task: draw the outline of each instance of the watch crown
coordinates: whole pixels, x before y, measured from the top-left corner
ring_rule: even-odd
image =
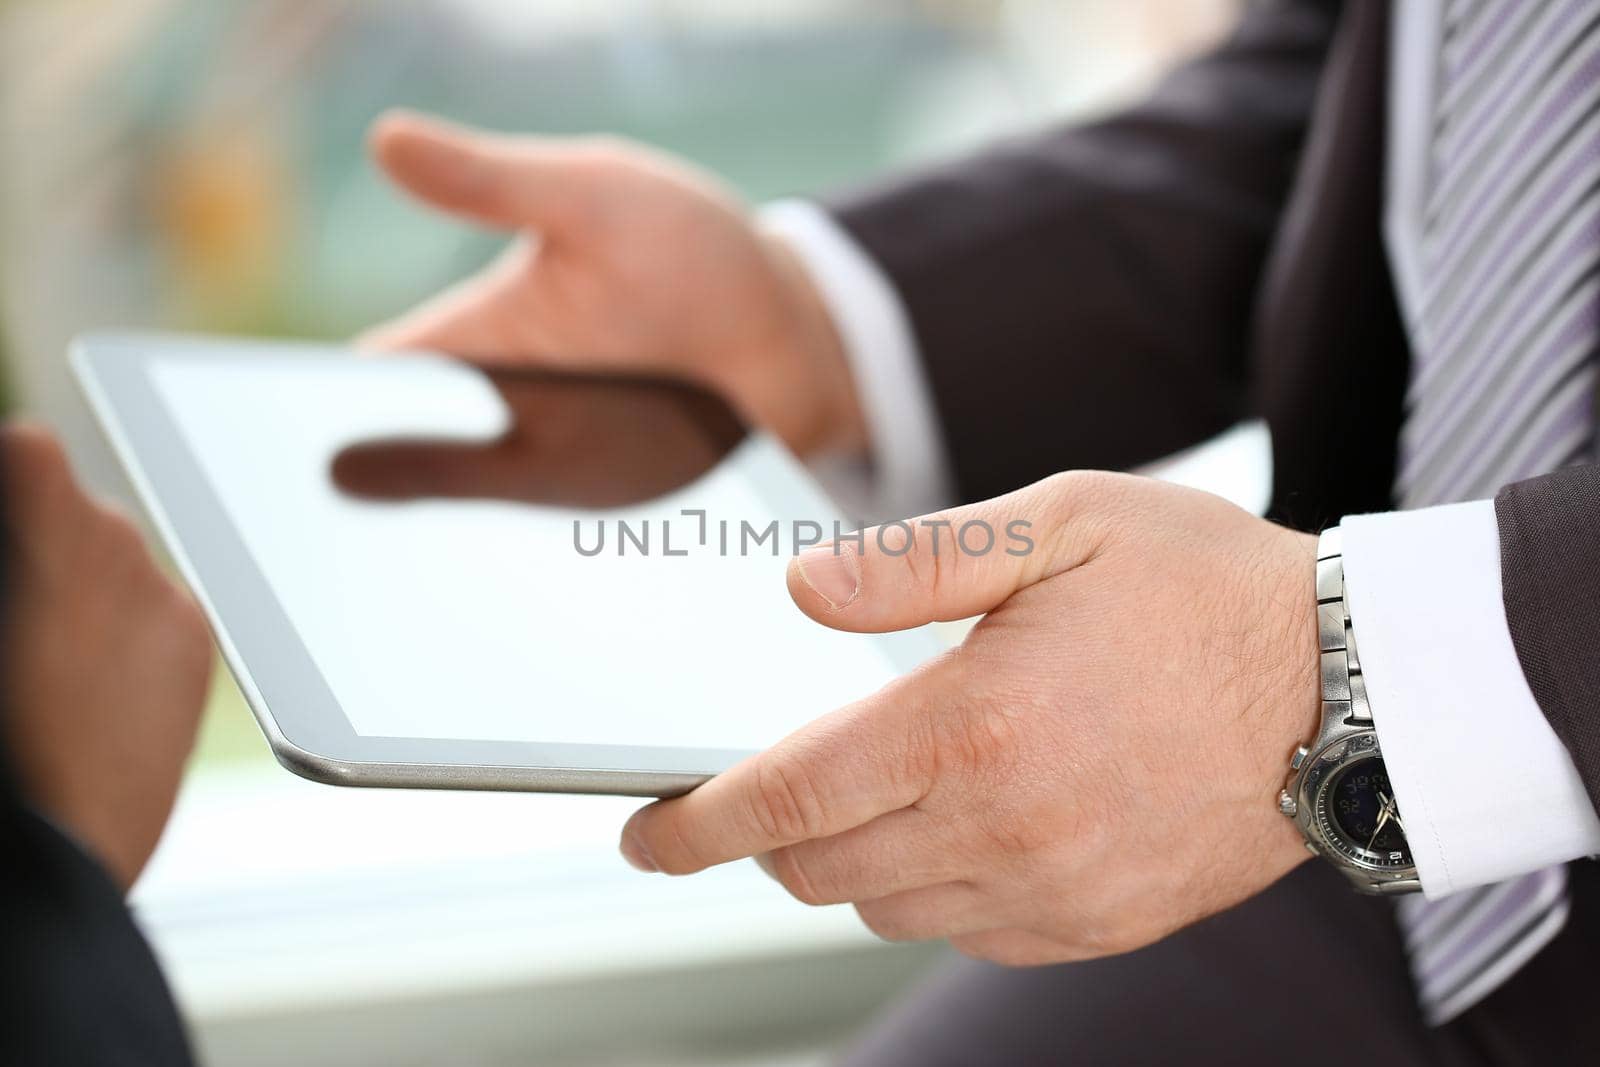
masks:
[[[1280,792],[1278,804],[1280,812],[1286,816],[1294,816],[1297,811],[1297,803],[1293,796],[1286,790]]]
[[[1309,754],[1309,750],[1306,746],[1302,745],[1297,747],[1291,759],[1291,768],[1298,771]]]

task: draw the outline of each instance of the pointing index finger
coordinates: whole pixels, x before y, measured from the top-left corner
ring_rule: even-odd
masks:
[[[933,663],[869,697],[818,720],[767,750],[751,757],[684,796],[651,804],[635,813],[623,830],[622,851],[631,864],[644,870],[682,875],[811,839],[832,836],[919,801],[933,785],[932,717],[925,709],[928,694],[941,691],[933,683]]]

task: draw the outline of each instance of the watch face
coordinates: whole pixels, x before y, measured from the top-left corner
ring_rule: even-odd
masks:
[[[1368,756],[1345,765],[1329,777],[1318,795],[1317,816],[1328,842],[1347,856],[1365,865],[1387,869],[1410,867],[1414,863],[1405,837],[1403,819],[1393,799],[1393,792],[1381,756]]]

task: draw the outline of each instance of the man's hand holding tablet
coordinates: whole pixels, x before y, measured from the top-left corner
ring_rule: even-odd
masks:
[[[819,624],[848,632],[880,632],[988,613],[958,649],[811,724],[685,796],[647,806],[628,823],[621,847],[636,867],[679,874],[754,855],[798,898],[816,904],[853,902],[872,928],[891,938],[949,937],[964,952],[1012,963],[1040,963],[1127,951],[1249,897],[1307,858],[1299,836],[1273,805],[1285,754],[1312,732],[1318,714],[1317,633],[1309,588],[1314,542],[1202,493],[1121,475],[1071,472],[972,507],[812,549],[791,564],[787,582],[797,604]],[[526,234],[494,268],[375,336],[381,344],[423,344],[532,364],[592,353],[595,365],[642,367],[708,384],[755,423],[774,428],[797,451],[866,445],[862,417],[825,311],[793,259],[763,240],[737,207],[700,177],[625,145],[488,138],[400,116],[378,126],[376,155],[403,185],[450,212]],[[969,523],[1002,530],[1026,522],[1030,551],[965,552],[951,541]],[[790,657],[795,671],[827,671],[829,663]]]
[[[1286,754],[1315,729],[1320,707],[1316,623],[1309,585],[1316,539],[1276,527],[1211,494],[1129,475],[1071,471],[995,499],[915,521],[916,545],[902,556],[878,551],[878,536],[811,549],[790,564],[789,590],[805,614],[828,628],[870,634],[988,613],[953,652],[808,726],[686,796],[646,807],[625,828],[621,850],[640,869],[682,874],[753,855],[798,899],[813,904],[854,903],[870,928],[892,941],[948,938],[964,953],[1027,966],[1131,951],[1251,897],[1307,858],[1302,837],[1274,803]],[[976,555],[951,548],[950,539],[971,522],[998,529],[1027,519],[1035,551]],[[946,531],[943,552],[932,551],[933,528]]]

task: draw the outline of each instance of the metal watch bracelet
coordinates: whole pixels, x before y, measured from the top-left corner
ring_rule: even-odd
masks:
[[[1419,891],[1420,885],[1413,872],[1372,869],[1348,859],[1326,845],[1314,816],[1316,785],[1327,770],[1366,756],[1380,755],[1357,645],[1345,597],[1340,529],[1336,527],[1324,531],[1318,541],[1315,583],[1321,687],[1321,720],[1316,738],[1297,748],[1291,759],[1291,776],[1280,798],[1280,810],[1294,819],[1306,838],[1306,847],[1315,855],[1327,857],[1363,892],[1387,895]],[[1308,765],[1314,760],[1323,766]]]

